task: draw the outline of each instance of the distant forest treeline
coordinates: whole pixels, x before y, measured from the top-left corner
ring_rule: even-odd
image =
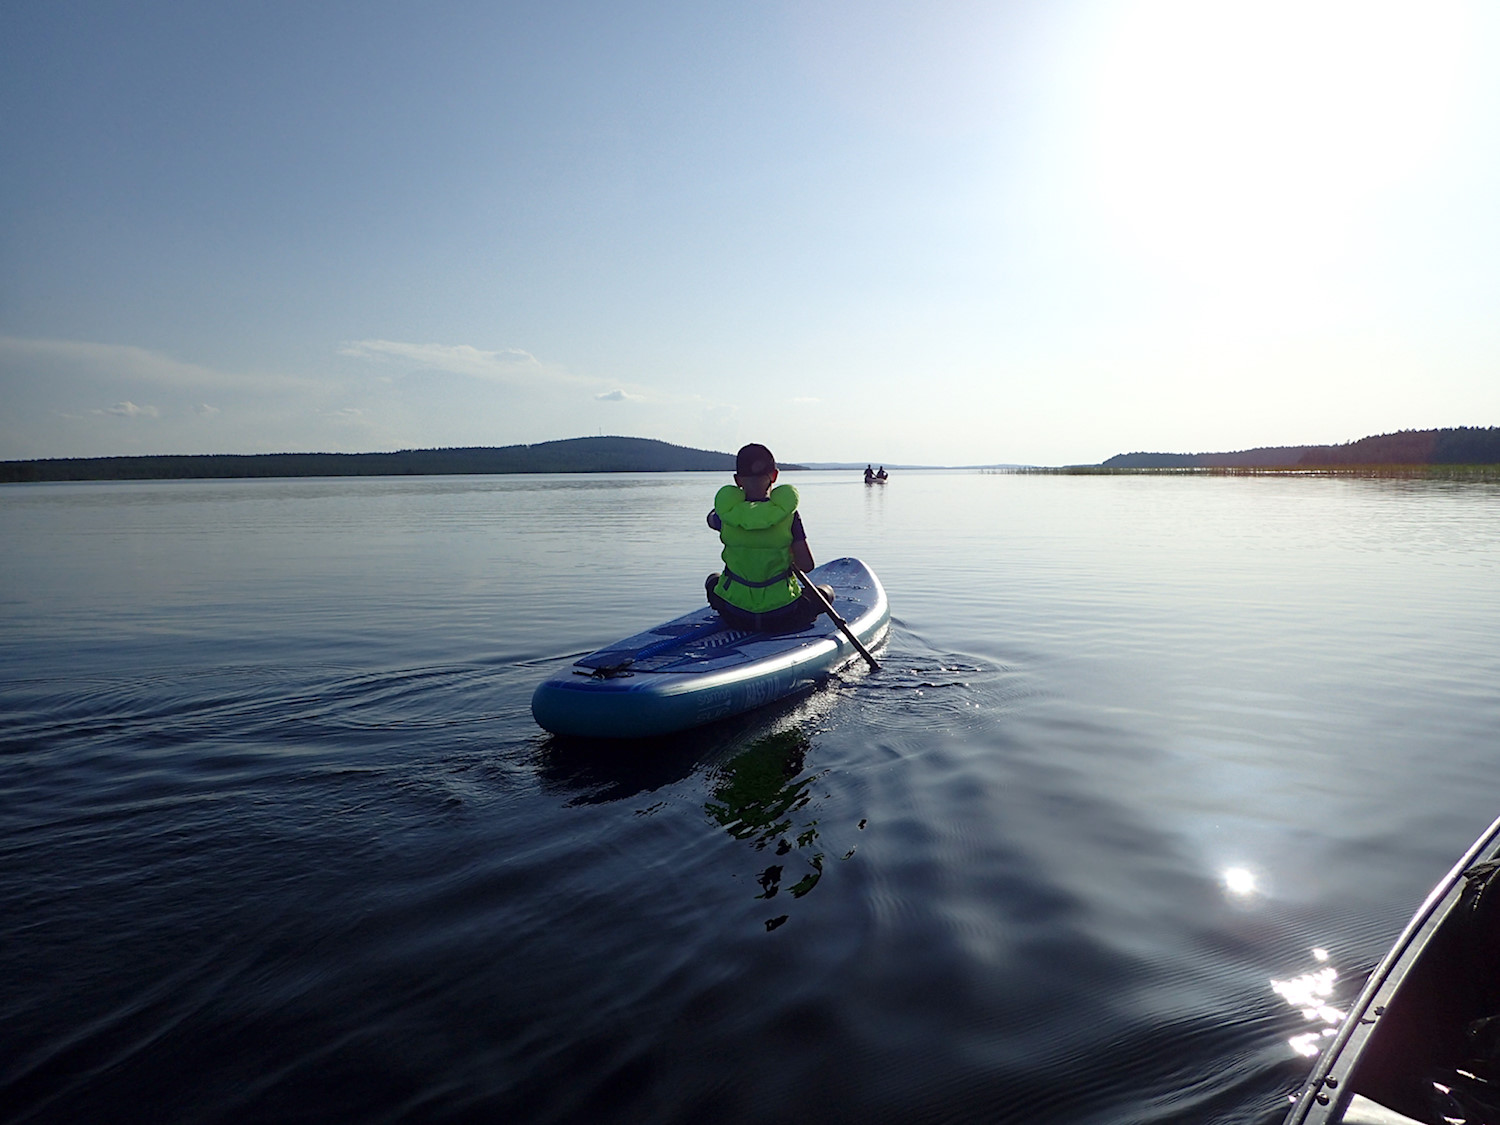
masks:
[[[1279,447],[1265,447],[1235,452],[1182,454],[1140,452],[1116,455],[1103,462],[1101,467],[1112,469],[1156,468],[1272,468],[1415,465],[1500,465],[1500,427],[1461,427],[1444,429],[1412,430],[1374,436],[1339,445]]]
[[[735,455],[695,449],[650,439],[625,437],[590,437],[514,446],[410,450],[388,453],[286,453],[251,455],[164,455],[55,459],[0,462],[0,482],[295,477],[505,474],[524,473],[734,471]]]

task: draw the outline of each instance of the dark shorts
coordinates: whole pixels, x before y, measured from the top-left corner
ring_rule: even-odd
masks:
[[[783,633],[799,631],[812,624],[822,610],[821,605],[807,593],[787,605],[766,613],[750,613],[732,605],[717,594],[715,588],[720,578],[720,573],[713,573],[706,579],[705,586],[708,602],[726,622],[737,628],[768,633]]]

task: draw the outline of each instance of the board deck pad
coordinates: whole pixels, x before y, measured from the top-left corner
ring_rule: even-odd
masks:
[[[630,671],[677,671],[703,673],[807,645],[826,637],[836,626],[824,614],[802,630],[772,635],[728,626],[710,606],[699,610],[623,640],[576,660],[574,666],[587,670],[617,667],[628,660]],[[872,604],[876,589],[872,584],[847,581],[835,587],[834,609],[847,620],[855,619]],[[811,577],[826,584],[839,573],[825,574],[822,568]]]

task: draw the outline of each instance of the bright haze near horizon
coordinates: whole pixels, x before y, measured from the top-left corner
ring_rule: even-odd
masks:
[[[58,3],[17,0],[0,18],[0,459],[128,454],[350,451],[524,443],[616,433],[723,451],[762,440],[784,459],[930,464],[1083,463],[1134,450],[1193,452],[1346,441],[1394,429],[1500,424],[1500,5],[1454,1],[1262,0],[900,4],[874,0],[736,4]]]

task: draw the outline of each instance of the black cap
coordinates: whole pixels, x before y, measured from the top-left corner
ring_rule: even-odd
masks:
[[[776,469],[776,462],[770,451],[763,445],[756,443],[744,445],[737,453],[736,474],[741,476],[754,477],[767,476]]]

